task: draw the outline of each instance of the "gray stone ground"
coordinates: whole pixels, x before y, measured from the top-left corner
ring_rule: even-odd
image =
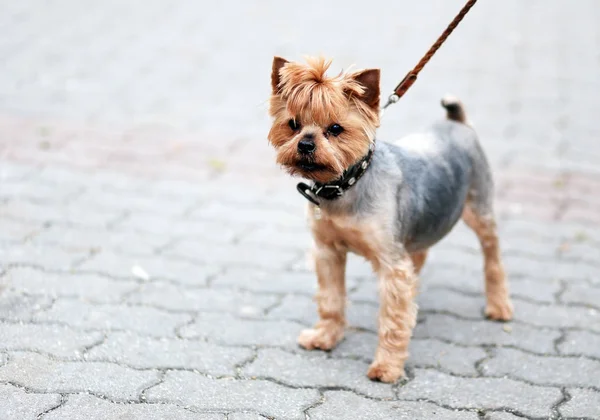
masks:
[[[309,240],[302,217],[303,203],[293,184],[273,163],[273,154],[266,144],[269,71],[273,53],[296,59],[321,52],[338,58],[336,69],[351,64],[382,67],[384,93],[393,88],[462,5],[462,0],[402,1],[213,2],[28,0],[0,2],[0,347],[0,420],[54,419],[474,419],[600,419],[600,129],[597,124],[600,101],[600,4],[596,1],[527,0],[481,1],[426,69],[409,94],[385,116],[380,138],[399,137],[443,115],[437,101],[446,91],[462,96],[496,171],[501,240],[516,310],[515,321],[504,325],[483,320],[482,263],[474,236],[461,225],[433,251],[422,277],[421,309],[408,364],[409,381],[393,386],[368,381],[365,374],[376,344],[376,283],[365,263],[352,258],[348,272],[348,337],[331,353],[301,351],[295,343],[296,334],[315,320],[315,280],[303,261]]]

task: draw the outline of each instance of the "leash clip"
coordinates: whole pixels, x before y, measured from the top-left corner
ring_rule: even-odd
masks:
[[[398,102],[400,98],[396,93],[394,93],[390,95],[387,102],[383,107],[382,110],[382,114],[389,106]]]

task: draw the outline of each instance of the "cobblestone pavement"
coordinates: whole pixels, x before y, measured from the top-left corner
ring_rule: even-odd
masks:
[[[482,263],[475,237],[461,225],[433,250],[422,276],[419,317],[408,363],[409,381],[392,386],[369,381],[365,374],[376,344],[377,285],[365,262],[353,257],[348,265],[349,329],[346,339],[331,353],[301,351],[294,341],[299,331],[315,322],[315,279],[304,263],[309,239],[303,220],[303,202],[292,182],[275,165],[266,141],[270,65],[274,53],[294,59],[320,52],[337,57],[339,66],[382,67],[385,93],[421,55],[462,4],[462,0],[286,2],[263,1],[214,2],[25,0],[0,2],[0,374],[0,420],[55,419],[412,419],[600,419],[600,129],[596,123],[600,106],[600,4],[594,0],[481,1],[422,74],[410,93],[385,116],[380,139],[405,134],[442,116],[438,98],[449,91],[463,98],[496,172],[501,241],[516,311],[514,322],[503,324],[484,321]]]

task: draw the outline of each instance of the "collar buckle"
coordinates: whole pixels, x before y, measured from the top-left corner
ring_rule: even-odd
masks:
[[[302,182],[301,182],[297,184],[297,188],[298,192],[302,195],[308,200],[317,206],[321,205],[320,204],[315,197],[317,196],[315,194],[313,198],[313,192],[311,187],[310,187],[306,184]]]

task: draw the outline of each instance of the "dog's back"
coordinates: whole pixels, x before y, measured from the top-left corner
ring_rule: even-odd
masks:
[[[458,100],[444,99],[442,104],[447,111],[447,120],[436,123],[426,132],[407,136],[391,144],[384,144],[402,171],[402,180],[397,193],[398,212],[408,216],[402,217],[402,226],[398,226],[398,239],[404,243],[410,251],[428,248],[447,234],[461,217],[462,211],[470,192],[481,181],[479,178],[488,176],[487,164],[474,130],[466,124],[466,116],[462,106]]]

